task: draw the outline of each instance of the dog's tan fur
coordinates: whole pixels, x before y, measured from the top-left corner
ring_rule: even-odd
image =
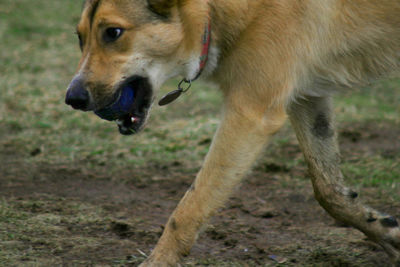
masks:
[[[188,253],[201,227],[224,202],[256,159],[271,135],[278,131],[288,116],[292,123],[308,164],[317,200],[333,217],[357,228],[383,247],[396,263],[400,265],[400,230],[394,218],[382,214],[363,205],[358,199],[356,193],[343,185],[343,179],[339,166],[339,153],[334,130],[330,95],[335,88],[346,88],[371,81],[384,75],[398,73],[400,66],[400,0],[165,0],[93,0],[86,2],[80,23],[77,29],[83,40],[83,55],[77,72],[84,76],[93,102],[99,106],[105,103],[115,91],[116,85],[128,76],[136,74],[149,76],[155,90],[168,78],[177,75],[193,78],[193,68],[202,48],[201,41],[205,25],[210,17],[212,32],[211,46],[215,53],[210,54],[204,77],[218,84],[224,95],[223,118],[204,163],[193,184],[172,214],[156,247],[149,258],[142,266],[165,266],[176,265],[180,258]],[[99,37],[101,30],[110,26],[123,28],[127,31],[114,44],[103,44]]]

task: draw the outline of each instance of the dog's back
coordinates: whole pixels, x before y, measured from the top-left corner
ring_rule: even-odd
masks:
[[[318,78],[327,80],[340,85],[350,86],[355,83],[363,83],[400,70],[400,0],[389,0],[381,1],[339,0],[341,1],[322,1],[310,1],[311,5],[321,5],[321,14],[317,15],[321,24],[316,24],[309,37],[310,42],[315,41],[321,52],[313,61],[313,70]],[[331,2],[331,6],[325,4]]]
[[[223,27],[228,40],[235,40],[235,47],[222,41],[221,58],[225,58],[225,50],[230,51],[227,68],[220,68],[221,74],[216,77],[217,81],[227,77],[226,73],[243,73],[235,77],[229,76],[229,80],[235,83],[241,83],[241,76],[251,77],[250,80],[263,80],[268,82],[267,87],[279,87],[283,80],[292,85],[301,94],[321,95],[337,87],[350,87],[360,84],[364,84],[381,77],[399,72],[400,66],[400,0],[326,0],[322,1],[318,0],[261,0],[252,2],[244,1],[233,2],[223,1],[215,4],[219,6],[216,12],[229,12],[236,16],[241,16],[242,22],[246,27],[242,30],[235,24],[223,21],[215,27]],[[235,62],[247,62],[238,66]]]

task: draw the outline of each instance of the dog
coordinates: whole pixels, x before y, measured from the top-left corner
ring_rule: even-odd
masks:
[[[358,229],[384,249],[396,265],[400,266],[400,228],[397,220],[362,204],[356,192],[344,185],[339,163],[339,152],[333,120],[332,93],[338,89],[344,90],[367,83],[387,75],[398,75],[400,67],[400,0],[153,0],[86,0],[77,30],[82,54],[76,74],[67,90],[66,103],[77,109],[96,112],[102,118],[115,121],[121,133],[128,135],[140,131],[145,125],[150,109],[160,87],[169,78],[179,76],[184,77],[178,88],[161,99],[160,104],[168,104],[185,92],[198,77],[216,83],[223,94],[223,116],[204,163],[196,178],[170,217],[154,250],[141,266],[175,266],[190,250],[201,227],[227,199],[234,188],[249,169],[265,146],[270,136],[277,132],[288,118],[291,122],[308,165],[316,199],[333,218]]]

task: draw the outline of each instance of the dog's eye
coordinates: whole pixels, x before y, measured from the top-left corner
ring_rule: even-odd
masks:
[[[118,28],[110,27],[112,28],[107,28],[104,33],[103,37],[104,41],[108,43],[111,42],[116,41],[122,34],[124,30],[122,28]]]

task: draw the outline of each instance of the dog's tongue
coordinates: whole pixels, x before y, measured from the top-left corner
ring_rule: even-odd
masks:
[[[130,113],[130,110],[134,101],[134,92],[133,88],[129,86],[125,86],[122,90],[120,95],[118,99],[112,104],[102,109],[95,111],[95,114],[99,116],[101,118],[105,120],[112,121],[116,120]]]

